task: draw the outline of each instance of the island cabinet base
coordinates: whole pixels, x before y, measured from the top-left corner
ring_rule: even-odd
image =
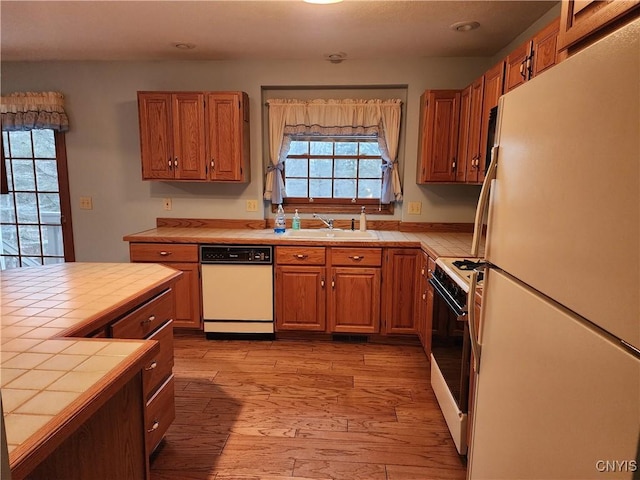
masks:
[[[140,480],[149,478],[149,462],[145,451],[144,424],[144,411],[141,374],[138,374],[127,383],[69,437],[26,476],[12,475],[13,480],[35,480],[54,479],[77,480]]]

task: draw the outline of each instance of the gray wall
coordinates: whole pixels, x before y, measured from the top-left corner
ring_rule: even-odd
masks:
[[[17,91],[61,91],[64,95],[72,129],[66,135],[76,256],[77,261],[128,261],[128,245],[121,240],[124,235],[154,227],[156,217],[226,218],[259,219],[271,214],[262,197],[267,152],[263,145],[263,108],[261,96],[263,87],[333,86],[337,87],[406,85],[406,99],[400,172],[404,196],[393,217],[370,215],[375,218],[430,222],[472,222],[480,187],[461,185],[419,186],[415,182],[418,147],[419,97],[425,89],[463,88],[510,50],[558,14],[553,9],[495,58],[431,58],[366,61],[348,60],[339,65],[324,61],[98,62],[2,62],[2,94]],[[249,93],[251,113],[251,183],[242,185],[142,182],[141,174],[136,94],[137,90],[240,90]],[[422,215],[406,215],[408,201],[422,202]],[[245,212],[246,199],[258,199],[263,207],[257,212]],[[79,210],[80,196],[92,196],[94,210]],[[163,211],[163,197],[172,197],[173,210]]]

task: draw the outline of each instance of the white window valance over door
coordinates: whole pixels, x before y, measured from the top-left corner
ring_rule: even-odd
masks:
[[[264,198],[275,204],[282,203],[282,199],[286,196],[282,174],[283,166],[289,149],[290,135],[307,135],[330,136],[348,135],[377,136],[383,160],[383,174],[381,202],[386,204],[402,200],[402,193],[397,166],[397,157],[401,115],[401,100],[356,100],[352,99],[336,100],[327,100],[319,99],[306,101],[291,99],[271,99],[267,101],[269,109],[269,145],[270,163],[267,169]]]
[[[56,131],[65,132],[69,130],[69,121],[64,109],[64,96],[58,92],[17,92],[9,95],[0,97],[0,118],[2,131],[21,131],[43,129],[51,129]]]

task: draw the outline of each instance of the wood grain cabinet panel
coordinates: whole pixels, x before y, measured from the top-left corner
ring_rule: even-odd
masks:
[[[360,266],[364,267],[369,266],[380,266],[382,262],[382,248],[331,248],[331,266]]]
[[[145,397],[148,400],[152,395],[171,374],[174,363],[173,346],[173,321],[169,320],[146,339],[158,341],[160,348],[158,354],[153,357],[145,366],[143,372],[143,389]]]
[[[332,267],[331,272],[331,287],[329,297],[329,330],[334,333],[355,333],[365,334],[378,333],[380,329],[380,307],[381,273],[380,268],[353,267]]]
[[[116,322],[111,327],[111,333],[113,338],[119,338],[142,339],[146,337],[166,322],[172,320],[174,313],[174,294],[173,290],[167,290],[148,302]]]
[[[433,296],[434,294],[432,285],[428,282],[435,268],[435,260],[423,251],[420,263],[419,282],[419,288],[418,293],[419,297],[418,318],[416,328],[424,350],[427,357],[429,357],[431,353],[433,314]]]
[[[326,268],[312,265],[301,266],[297,265],[280,265],[275,268],[275,292],[276,316],[275,325],[277,331],[292,330],[325,332],[326,328]]]
[[[430,90],[424,92],[421,97],[420,132],[420,154],[417,166],[417,184],[444,182],[454,182],[456,178],[457,157],[458,149],[458,135],[460,92],[456,90]]]
[[[243,182],[249,181],[250,164],[249,127],[248,107],[249,103],[247,94],[243,92],[218,92],[206,94],[206,104],[207,160],[209,164],[209,179],[214,181]]]
[[[456,172],[455,181],[459,183],[466,183],[467,161],[469,151],[471,119],[472,119],[471,112],[472,102],[471,104],[472,90],[472,85],[470,85],[460,92],[460,98],[459,127],[458,134],[458,160],[456,168]]]
[[[558,39],[558,50],[562,50],[585,46],[596,39],[601,32],[606,33],[608,29],[615,28],[616,22],[627,19],[636,18],[640,13],[640,0],[620,0],[612,1],[590,0],[563,0],[561,6],[560,28]]]
[[[142,171],[143,180],[246,182],[250,181],[249,102],[247,94],[243,92],[138,92],[138,102]]]
[[[153,452],[157,447],[170,425],[175,419],[175,396],[174,377],[172,374],[161,387],[157,390],[153,396],[148,402],[145,409],[145,439],[146,447],[148,452]]]
[[[416,334],[416,319],[419,309],[419,280],[418,276],[421,258],[421,250],[416,248],[389,248],[385,250],[383,270],[382,297],[383,334]]]
[[[508,55],[505,61],[505,75],[504,92],[506,93],[520,86],[548,69],[557,63],[558,59],[557,46],[557,41],[559,30],[560,20],[556,19],[540,31],[529,40],[521,45]]]
[[[326,251],[325,247],[286,247],[277,247],[276,250],[275,261],[277,265],[320,265],[324,266],[326,262]]]
[[[148,262],[161,263],[184,273],[175,285],[175,307],[174,328],[203,329],[199,255],[198,244],[130,243],[130,261],[135,262]]]

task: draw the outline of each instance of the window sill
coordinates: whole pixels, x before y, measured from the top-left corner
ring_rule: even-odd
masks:
[[[377,201],[350,203],[335,203],[335,201],[321,201],[317,200],[312,202],[306,200],[288,199],[284,199],[283,206],[287,213],[292,213],[297,209],[299,213],[315,213],[338,214],[345,214],[360,215],[363,205],[365,208],[365,212],[369,214],[382,215],[393,215],[394,211],[394,204],[381,204]],[[271,204],[271,213],[275,213],[277,209],[277,205]]]

